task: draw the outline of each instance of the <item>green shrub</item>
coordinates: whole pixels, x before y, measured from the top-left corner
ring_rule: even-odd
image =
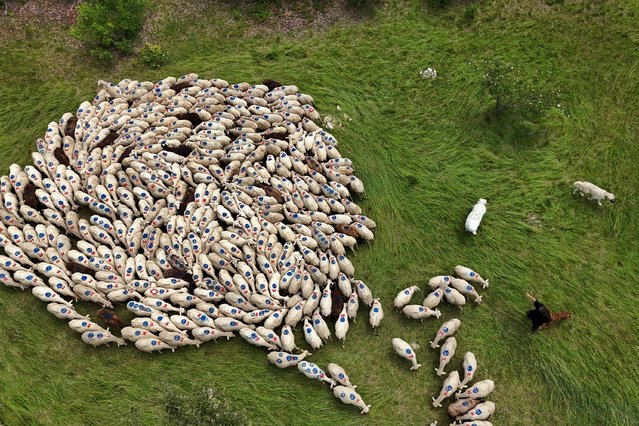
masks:
[[[463,13],[463,19],[465,23],[470,24],[474,21],[479,8],[478,4],[474,3],[469,5],[468,5],[465,9]]]
[[[158,68],[165,64],[168,60],[168,56],[163,52],[161,46],[149,43],[147,42],[140,52],[141,59],[143,63],[152,68]]]
[[[71,31],[72,36],[85,43],[93,50],[98,51],[93,53],[97,55],[106,57],[107,55],[99,51],[114,50],[124,54],[130,54],[133,50],[133,44],[143,26],[147,14],[151,4],[149,0],[88,0],[78,5],[78,16],[77,21]]]
[[[483,93],[488,96],[494,104],[488,112],[497,119],[506,113],[523,121],[539,122],[550,108],[561,108],[559,90],[550,89],[550,83],[539,79],[526,79],[512,66],[504,64],[497,60],[484,62],[485,66],[482,84]]]
[[[212,389],[201,389],[184,394],[169,393],[165,405],[165,417],[169,425],[190,426],[207,426],[211,425],[222,426],[239,426],[248,424],[244,414],[239,411],[235,411],[227,399],[218,397]]]

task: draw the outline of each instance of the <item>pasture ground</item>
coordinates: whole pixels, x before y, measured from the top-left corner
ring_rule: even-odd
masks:
[[[495,0],[434,11],[417,1],[391,1],[376,10],[333,19],[306,30],[299,24],[284,32],[267,30],[282,18],[268,10],[231,9],[214,2],[196,6],[193,1],[161,0],[149,21],[143,37],[162,46],[171,61],[160,69],[150,71],[134,55],[107,66],[93,62],[69,36],[64,21],[24,20],[9,16],[0,44],[0,170],[6,174],[10,163],[28,164],[35,140],[43,135],[47,124],[94,95],[98,78],[151,80],[191,72],[235,82],[276,78],[314,96],[319,112],[332,115],[338,105],[354,119],[334,131],[342,153],[352,159],[369,195],[360,205],[379,227],[374,244],[361,246],[353,258],[358,274],[384,302],[386,317],[377,333],[370,329],[363,309],[348,335],[344,349],[334,340],[309,359],[321,366],[334,361],[345,367],[372,410],[366,417],[335,399],[327,386],[306,378],[295,369],[279,370],[268,364],[264,351],[247,345],[241,338],[150,356],[133,348],[91,348],[29,293],[0,287],[0,424],[128,425],[168,423],[164,407],[170,394],[187,395],[212,387],[253,423],[298,424],[448,424],[444,409],[434,410],[429,399],[438,393],[442,382],[434,373],[439,353],[427,346],[441,322],[456,316],[463,320],[456,357],[449,367],[459,368],[465,351],[474,351],[479,362],[478,379],[494,379],[495,425],[639,425],[639,291],[638,198],[639,170],[639,3],[632,1],[589,1]],[[518,68],[527,77],[541,76],[560,89],[563,114],[554,109],[543,118],[546,137],[525,138],[508,122],[486,122],[490,102],[480,93],[482,74],[476,67],[495,57]],[[417,284],[423,289],[414,299],[421,302],[428,277],[451,272],[457,263],[470,266],[492,281],[481,306],[467,305],[462,314],[444,303],[441,320],[409,321],[391,308],[398,290]],[[530,291],[553,308],[571,310],[573,319],[534,336],[524,315],[529,306],[523,292]],[[600,208],[570,194],[573,180],[589,180],[616,193],[618,203]],[[389,341],[396,336],[422,344],[416,355],[423,367],[415,372],[393,354]],[[488,212],[476,237],[463,232],[463,219],[480,196],[488,200]],[[433,83],[419,78],[418,70],[431,66],[440,74]],[[304,9],[301,16],[309,20],[315,12]]]

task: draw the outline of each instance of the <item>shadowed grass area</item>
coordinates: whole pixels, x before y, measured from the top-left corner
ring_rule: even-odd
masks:
[[[155,32],[146,36],[166,50],[171,62],[158,70],[147,70],[135,57],[104,68],[85,59],[83,50],[68,44],[62,31],[43,26],[25,39],[0,45],[0,169],[5,173],[12,162],[25,164],[48,123],[93,96],[98,78],[151,80],[191,72],[235,82],[271,78],[295,85],[314,96],[319,112],[333,114],[337,104],[354,119],[332,132],[340,142],[340,153],[351,158],[368,191],[361,208],[379,224],[375,242],[351,255],[358,274],[382,300],[387,315],[378,332],[371,331],[363,308],[347,337],[344,350],[335,340],[309,358],[320,366],[335,361],[345,368],[371,410],[366,417],[335,399],[327,387],[304,377],[295,369],[279,370],[267,364],[265,352],[238,339],[156,355],[142,354],[132,347],[92,349],[30,294],[0,287],[0,421],[4,424],[129,425],[166,423],[163,404],[170,393],[214,388],[256,424],[429,424],[433,419],[448,425],[443,409],[433,410],[429,398],[438,394],[442,382],[434,373],[439,353],[428,346],[441,322],[457,316],[462,320],[456,356],[447,369],[460,368],[464,352],[473,350],[480,366],[476,378],[496,381],[494,425],[639,425],[639,326],[637,277],[639,273],[638,218],[639,96],[638,7],[633,1],[608,4],[586,1],[550,6],[540,0],[481,2],[470,26],[463,17],[463,5],[433,14],[419,2],[393,2],[361,23],[337,23],[323,31],[284,35],[263,33],[249,38],[243,34],[253,24],[215,4],[200,7],[200,17],[191,23],[191,14],[173,13],[179,2],[161,1],[151,20]],[[554,86],[561,87],[566,115],[551,113],[545,120],[547,139],[530,141],[512,132],[512,123],[486,123],[485,112],[490,106],[480,93],[481,75],[473,64],[496,57],[516,65],[529,76],[552,72]],[[466,305],[463,312],[444,304],[441,320],[410,321],[392,310],[392,300],[399,290],[417,284],[423,289],[413,300],[420,303],[429,277],[450,272],[457,263],[470,266],[492,281],[481,306]],[[524,291],[532,292],[552,308],[571,310],[574,318],[542,333],[530,335]],[[570,194],[573,180],[589,180],[616,193],[617,203],[600,208]],[[416,354],[423,368],[415,372],[391,350],[393,336],[422,345]],[[476,237],[463,231],[463,219],[480,196],[488,200],[488,212]],[[439,71],[437,81],[420,80],[418,70],[430,66]],[[79,303],[80,313],[95,309]]]

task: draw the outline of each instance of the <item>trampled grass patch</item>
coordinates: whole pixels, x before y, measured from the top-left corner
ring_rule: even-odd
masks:
[[[215,4],[199,8],[188,5],[189,14],[169,13],[176,2],[160,1],[152,20],[154,31],[144,36],[167,51],[168,64],[148,70],[136,56],[105,67],[88,59],[61,29],[41,26],[26,38],[0,45],[0,168],[5,174],[11,162],[26,163],[46,125],[94,94],[97,79],[154,79],[191,72],[236,82],[270,78],[294,84],[315,97],[319,112],[334,114],[336,104],[354,119],[333,130],[341,153],[351,158],[368,191],[360,206],[379,224],[375,242],[352,257],[357,272],[383,301],[387,316],[378,331],[372,332],[362,308],[343,349],[335,340],[309,358],[321,366],[335,361],[345,368],[372,410],[364,416],[335,399],[327,387],[292,370],[281,371],[267,364],[265,352],[236,339],[156,355],[143,354],[132,348],[90,348],[28,293],[0,287],[0,421],[4,424],[129,425],[166,423],[164,408],[167,397],[213,388],[254,423],[301,424],[448,424],[443,409],[432,409],[429,398],[438,394],[442,382],[434,373],[439,353],[427,347],[440,323],[457,315],[462,320],[457,355],[448,368],[460,367],[464,352],[471,350],[478,356],[478,379],[494,379],[495,425],[577,424],[602,425],[639,425],[639,316],[637,312],[639,263],[638,174],[639,54],[637,50],[639,9],[634,2],[601,3],[584,1],[552,5],[538,0],[496,1],[479,3],[470,22],[464,15],[465,6],[429,12],[422,2],[392,2],[362,21],[339,23],[307,33],[244,35],[252,23]],[[547,139],[528,141],[507,123],[486,122],[487,100],[480,91],[482,76],[473,64],[495,57],[513,64],[531,77],[552,72],[553,85],[562,89],[566,115],[551,113],[543,121]],[[467,264],[492,281],[480,307],[468,303],[462,312],[445,304],[440,320],[411,321],[391,309],[396,292],[415,283],[423,289],[414,299],[420,303],[428,277],[451,272],[456,264]],[[571,310],[574,318],[539,334],[530,334],[524,291],[531,291],[552,308]],[[600,208],[570,194],[573,180],[589,180],[616,193],[618,203]],[[422,344],[416,355],[423,367],[415,373],[391,351],[392,337]],[[488,200],[488,211],[476,237],[463,231],[463,219],[480,196]],[[433,82],[418,78],[419,70],[431,66],[439,72]],[[93,308],[78,303],[80,312]]]

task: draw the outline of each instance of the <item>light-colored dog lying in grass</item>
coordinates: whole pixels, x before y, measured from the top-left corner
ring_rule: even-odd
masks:
[[[589,182],[577,181],[572,185],[574,186],[573,193],[579,192],[582,196],[588,196],[588,199],[597,201],[598,205],[601,206],[602,205],[601,200],[608,200],[613,203],[615,202],[615,195]]]

